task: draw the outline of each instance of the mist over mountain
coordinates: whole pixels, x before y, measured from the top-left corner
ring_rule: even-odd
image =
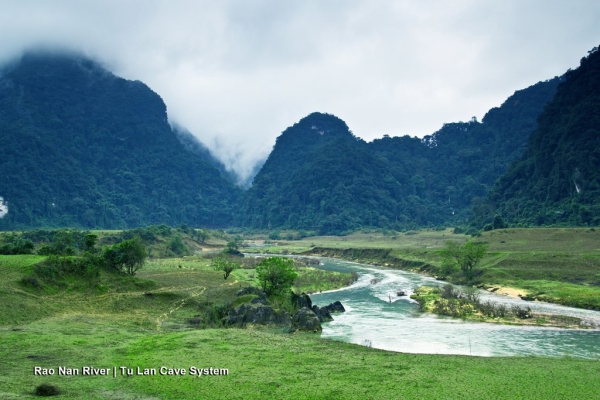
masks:
[[[573,225],[600,225],[600,53],[596,46],[580,63],[579,68],[566,72],[564,82],[559,85],[555,96],[539,117],[538,126],[528,141],[528,148],[519,160],[512,165],[491,190],[486,200],[474,209],[475,214],[474,223],[479,226],[490,222],[490,216],[498,214],[513,224],[542,225],[554,224]]]
[[[0,78],[0,193],[8,207],[8,211],[0,221],[0,229],[42,226],[64,226],[120,228],[156,223],[177,224],[183,223],[206,226],[226,226],[232,222],[232,208],[242,192],[215,167],[213,160],[185,148],[169,126],[165,105],[161,98],[140,81],[130,81],[117,77],[93,61],[73,54],[53,54],[29,53],[5,67]]]
[[[510,163],[522,154],[529,136],[536,126],[536,118],[553,95],[561,78],[555,78],[516,92],[500,106],[489,111],[480,123],[475,121],[445,124],[439,131],[422,139],[411,137],[385,137],[369,143],[354,136],[342,120],[329,114],[313,113],[287,129],[281,134],[268,158],[245,197],[239,221],[242,225],[258,228],[285,228],[313,230],[323,234],[343,233],[367,226],[398,229],[466,223],[473,201],[486,196],[489,189]]]

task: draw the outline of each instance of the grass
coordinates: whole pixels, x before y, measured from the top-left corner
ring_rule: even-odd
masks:
[[[299,276],[297,278],[293,288],[297,293],[304,292],[309,294],[346,287],[350,285],[358,279],[358,275],[354,274],[320,270],[313,267],[296,267],[295,269]]]
[[[126,321],[116,322],[109,317],[74,314],[66,316],[45,319],[16,329],[0,329],[0,370],[0,398],[31,398],[34,388],[43,383],[53,384],[62,391],[61,398],[120,399],[147,398],[176,399],[187,398],[234,399],[276,398],[281,399],[306,398],[310,399],[447,398],[543,399],[566,398],[589,398],[600,389],[600,364],[596,361],[526,357],[486,358],[461,356],[401,354],[355,345],[321,339],[314,335],[281,334],[258,330],[218,329],[160,332],[143,329]],[[79,369],[84,366],[118,368],[119,376],[33,376],[34,366],[56,369],[60,366]],[[120,376],[120,366],[136,369],[168,367],[186,370],[186,376]],[[230,375],[194,377],[188,375],[191,366],[202,368],[227,368]]]
[[[66,288],[53,292],[21,286],[19,282],[43,258],[38,256],[2,256],[0,260],[0,368],[0,398],[32,398],[36,386],[48,382],[61,390],[60,398],[119,399],[150,398],[173,399],[185,398],[238,399],[271,398],[347,399],[406,398],[502,398],[588,399],[600,391],[600,361],[568,358],[508,357],[486,358],[461,356],[402,354],[322,339],[315,335],[287,334],[268,330],[198,329],[187,321],[198,315],[202,308],[228,301],[238,289],[255,281],[252,269],[237,269],[226,281],[220,272],[211,269],[209,260],[198,257],[150,260],[138,274],[137,279],[104,274],[91,286],[73,280]],[[313,244],[337,246],[339,250],[369,243],[368,248],[391,249],[390,255],[412,257],[415,262],[435,264],[438,251],[447,236],[461,240],[467,237],[446,232],[425,232],[415,235],[400,235],[395,239],[364,234],[346,238],[308,238],[289,247],[311,249]],[[34,366],[46,368],[95,366],[100,367],[159,368],[163,366],[188,370],[191,366],[229,369],[229,376],[116,376],[33,376]],[[495,261],[521,257],[521,252],[548,251],[525,244],[501,251],[497,249],[485,261],[491,268]],[[566,252],[585,253],[588,261],[599,251],[583,239]],[[548,286],[555,281],[543,280]]]

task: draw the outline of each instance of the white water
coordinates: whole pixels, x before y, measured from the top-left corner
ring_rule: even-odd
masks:
[[[361,276],[352,287],[310,296],[315,304],[323,306],[337,300],[341,301],[347,312],[333,315],[334,321],[323,324],[322,337],[359,344],[370,343],[371,347],[401,352],[439,354],[461,354],[479,356],[523,356],[528,355],[560,357],[567,356],[582,358],[600,359],[600,330],[581,330],[468,322],[462,320],[422,313],[415,302],[408,297],[419,286],[426,284],[444,285],[444,283],[421,275],[399,270],[393,270],[321,257],[322,264],[320,268],[344,272],[355,271]],[[535,311],[580,317],[600,326],[600,312],[580,309],[539,302],[527,302],[482,291],[481,296],[499,302],[529,306]],[[399,297],[395,295],[399,289],[405,291],[407,296]],[[370,283],[374,279],[379,281],[374,284]]]

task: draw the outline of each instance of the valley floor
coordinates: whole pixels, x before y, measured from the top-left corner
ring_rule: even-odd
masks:
[[[497,290],[508,295],[516,295],[526,300],[551,302],[573,307],[600,310],[600,231],[593,228],[508,228],[484,232],[480,237],[472,238],[466,235],[452,233],[451,229],[440,231],[413,231],[384,235],[377,232],[363,232],[341,237],[311,237],[296,241],[276,241],[261,249],[261,252],[307,254],[342,258],[347,260],[403,269],[435,276],[441,263],[439,252],[448,240],[463,243],[469,240],[487,243],[488,251],[480,265],[481,273],[477,278],[477,285],[491,291]],[[460,279],[454,282],[450,277],[451,283],[461,283]]]
[[[236,270],[227,281],[222,274],[193,259],[152,261],[134,278],[123,280],[105,277],[94,287],[77,286],[77,281],[63,290],[40,292],[20,285],[19,281],[40,260],[40,256],[2,256],[0,260],[0,359],[0,399],[32,398],[35,387],[43,383],[55,385],[62,393],[59,398],[114,399],[148,398],[153,399],[259,399],[270,398],[349,399],[412,398],[515,399],[590,398],[600,391],[600,361],[569,358],[519,357],[488,358],[462,356],[403,354],[323,339],[311,334],[289,334],[273,330],[243,329],[198,329],[190,321],[206,303],[225,299],[253,280],[252,270]],[[460,241],[467,238],[440,232],[405,236],[413,242],[404,248],[401,238],[324,238],[318,245],[334,248],[383,248],[390,243],[398,243],[391,252],[394,257],[402,255],[420,265],[435,263],[435,251],[448,236]],[[300,242],[289,242],[272,248],[301,252],[316,247],[317,238],[308,238]],[[82,367],[105,368],[118,376],[82,376]],[[186,375],[160,375],[162,366],[180,371],[185,369]],[[58,375],[59,366],[80,371],[79,375]],[[55,370],[53,375],[35,375],[35,367]],[[210,368],[221,370],[226,369],[227,375],[210,375]],[[133,370],[133,376],[121,376],[121,367]],[[205,369],[209,375],[189,376],[191,372]],[[137,367],[142,372],[156,370],[156,375],[137,375]],[[494,255],[485,262],[491,268],[498,256]],[[589,251],[594,261],[597,253]]]

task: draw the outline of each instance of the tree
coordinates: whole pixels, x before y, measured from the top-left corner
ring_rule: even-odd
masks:
[[[275,295],[283,293],[291,288],[298,275],[294,270],[292,259],[280,257],[270,257],[264,259],[257,265],[256,270],[258,278],[263,290],[268,295]]]
[[[232,240],[227,243],[227,247],[222,251],[222,253],[230,256],[234,256],[243,257],[243,252],[242,254],[239,250],[239,245],[240,241],[236,239]]]
[[[141,239],[137,236],[131,239],[123,241],[110,247],[105,248],[104,251],[103,256],[109,269],[115,269],[120,272],[124,272],[130,275],[134,276],[137,270],[139,270],[143,265],[147,257],[147,253]]]
[[[210,235],[207,230],[201,229],[197,230],[196,231],[196,235],[198,239],[201,243],[204,243],[210,236]]]
[[[224,279],[227,279],[233,270],[239,268],[240,264],[236,263],[229,259],[222,257],[217,257],[212,260],[211,264],[215,271],[224,271]]]
[[[461,246],[457,242],[448,241],[443,249],[440,253],[443,261],[442,272],[448,275],[459,269],[463,272],[468,279],[472,279],[474,276],[476,267],[484,256],[487,249],[487,244],[476,242],[468,242]]]
[[[86,234],[84,237],[84,250],[92,253],[96,251],[95,247],[98,241],[98,235],[94,234],[89,233],[91,234]]]
[[[170,242],[168,246],[168,250],[169,250],[176,255],[180,256],[183,255],[189,254],[189,249],[185,244],[179,235],[175,235]]]
[[[493,222],[493,229],[502,229],[507,227],[507,226],[500,214],[496,214],[494,217]]]

